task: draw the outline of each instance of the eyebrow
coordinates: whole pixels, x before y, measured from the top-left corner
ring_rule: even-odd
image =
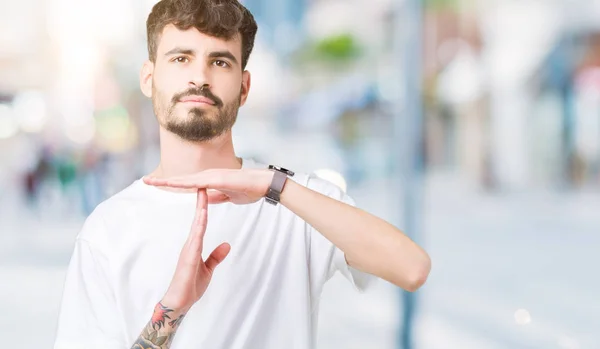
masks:
[[[214,51],[209,53],[208,57],[213,59],[218,58],[225,58],[231,60],[235,64],[239,64],[236,58],[231,52],[227,50],[221,51]],[[195,56],[196,55],[196,51],[192,49],[188,49],[179,47],[176,47],[165,53],[165,56],[168,56],[176,54],[182,54],[186,55]]]
[[[230,52],[226,50],[222,51],[218,51],[212,52],[207,56],[210,58],[226,58],[233,62],[234,64],[238,64],[238,62],[234,55]]]
[[[166,56],[177,54],[194,55],[195,55],[195,51],[192,49],[187,49],[179,47],[176,47],[165,53],[165,57]]]

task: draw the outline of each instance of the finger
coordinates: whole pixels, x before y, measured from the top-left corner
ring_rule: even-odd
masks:
[[[201,254],[203,246],[203,239],[207,224],[207,216],[208,198],[204,189],[199,189],[197,193],[197,198],[196,209],[194,218],[191,229],[190,229],[188,250],[190,255],[190,262],[197,265],[201,259]]]
[[[230,197],[223,193],[219,191],[211,191],[207,193],[208,197],[208,203],[211,204],[218,204],[225,203],[230,201]]]
[[[192,177],[195,177],[199,174],[191,174],[193,175],[178,176],[162,177],[162,178],[150,176],[145,176],[143,179],[144,183],[153,185],[157,183],[164,183],[167,181],[178,181],[188,179]]]
[[[148,180],[147,184],[158,187],[186,188],[209,188],[209,183],[204,181],[201,179],[155,179],[153,180]]]
[[[219,170],[215,170],[213,171],[205,171],[193,175],[164,178],[159,178],[145,177],[144,182],[149,185],[158,186],[178,188],[196,188],[219,189],[226,189],[235,190],[235,188],[239,186],[239,175],[231,171]]]
[[[207,225],[207,220],[208,200],[207,193],[205,189],[198,189],[197,192],[196,215],[195,217],[193,230],[194,230],[196,236],[200,237],[200,241],[202,241]]]
[[[212,273],[215,269],[226,257],[229,254],[231,247],[228,243],[224,243],[215,248],[215,249],[206,260],[205,264],[208,270]]]

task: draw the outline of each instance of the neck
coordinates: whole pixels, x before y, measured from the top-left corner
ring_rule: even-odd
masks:
[[[186,141],[164,129],[160,126],[160,162],[158,166],[150,175],[157,177],[167,177],[187,175],[210,169],[220,168],[231,169],[241,169],[241,159],[236,157],[233,146],[231,130],[218,137],[208,141],[195,143]]]

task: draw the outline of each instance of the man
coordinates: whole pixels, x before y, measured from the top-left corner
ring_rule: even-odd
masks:
[[[90,348],[272,349],[311,348],[315,346],[319,299],[324,283],[338,270],[359,289],[364,289],[370,276],[383,278],[409,291],[415,291],[426,281],[430,268],[430,259],[423,250],[392,225],[355,207],[351,199],[335,186],[310,175],[274,168],[235,156],[231,132],[239,107],[245,103],[250,90],[250,74],[245,68],[252,49],[257,27],[252,15],[235,0],[163,0],[155,5],[147,21],[149,58],[140,72],[141,89],[152,101],[160,127],[160,163],[152,173],[100,204],[87,219],[78,237],[68,271],[60,314],[55,349]]]

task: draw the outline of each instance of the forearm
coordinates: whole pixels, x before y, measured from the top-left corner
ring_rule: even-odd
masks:
[[[381,219],[362,210],[331,198],[289,180],[285,186],[281,196],[281,203],[312,226],[330,241],[344,252],[348,264],[357,269],[380,277],[406,290],[413,291],[419,288],[424,282],[429,272],[430,262],[428,255],[416,244],[394,226]]]
[[[154,312],[151,319],[143,330],[138,338],[133,345],[131,349],[156,349],[154,348],[166,349],[170,348],[170,346],[178,328],[185,315],[185,312],[172,309],[164,306],[162,303],[158,303],[154,310]]]

